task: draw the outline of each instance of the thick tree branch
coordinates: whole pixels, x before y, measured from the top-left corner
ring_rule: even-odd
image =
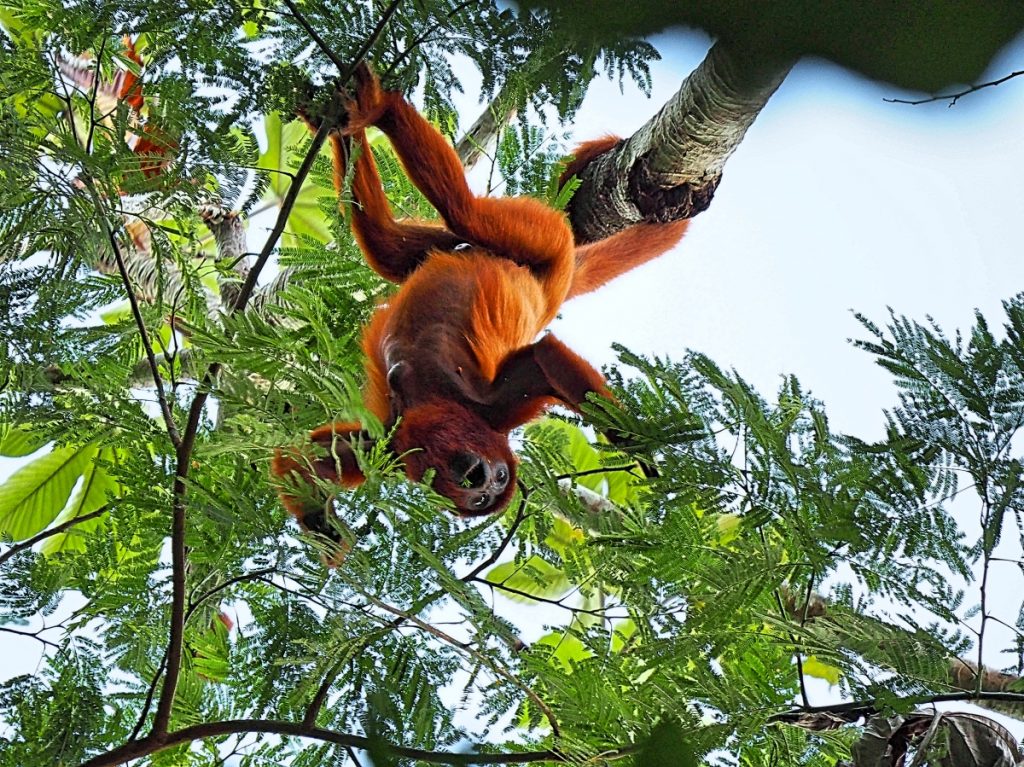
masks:
[[[460,160],[468,172],[485,154],[487,148],[500,134],[503,129],[517,114],[511,94],[511,83],[506,83],[473,124],[468,129],[456,144],[455,148]]]
[[[680,89],[648,123],[617,148],[597,158],[581,173],[581,184],[569,206],[569,216],[579,243],[596,241],[643,221],[672,221],[688,218],[706,209],[720,180],[724,164],[742,140],[749,127],[790,70],[793,61],[767,59],[762,52],[736,48],[719,41],[685,81]]]

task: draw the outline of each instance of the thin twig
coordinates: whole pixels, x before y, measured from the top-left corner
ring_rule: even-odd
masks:
[[[327,44],[315,29],[301,13],[292,0],[284,0],[284,4],[288,7],[291,14],[296,21],[306,32],[317,45],[324,54],[331,60],[340,71],[345,68],[345,64],[337,53],[331,48]]]
[[[537,693],[508,671],[497,664],[486,655],[461,642],[445,632],[411,614],[378,599],[371,594],[363,592],[362,596],[378,608],[404,619],[454,647],[468,654],[479,663],[526,694],[541,711],[549,722],[553,735],[560,736],[560,729],[553,711]]]
[[[348,82],[354,74],[357,68],[367,54],[378,41],[386,26],[400,5],[401,0],[392,0],[382,15],[377,24],[353,57],[351,62],[347,68],[340,68],[339,82],[343,84]]]
[[[59,649],[60,645],[39,635],[41,632],[47,630],[45,627],[35,632],[15,629],[4,626],[0,626],[0,632],[33,639],[41,643],[45,646]]]
[[[99,50],[96,57],[95,70],[92,87],[88,98],[89,108],[89,128],[84,148],[87,154],[91,153],[92,144],[95,130],[97,123],[95,112],[95,105],[100,83],[102,59],[104,53],[107,40],[107,34],[102,34]]]
[[[485,569],[495,563],[510,543],[515,533],[526,517],[525,511],[529,490],[522,490],[521,499],[515,517],[510,525],[508,530],[497,548],[483,561],[468,573],[460,578],[464,583],[476,580],[478,575]]]
[[[919,105],[932,102],[949,100],[948,108],[954,106],[960,98],[986,88],[997,86],[1006,82],[1011,79],[1024,75],[1024,70],[1018,70],[1010,73],[999,79],[971,86],[961,91],[949,94],[938,95],[916,100],[911,100],[895,98],[884,98],[883,101],[890,103],[894,103],[910,105]]]
[[[976,701],[1006,702],[1020,704],[1024,703],[1024,693],[1005,692],[969,691],[928,695],[911,695],[898,698],[870,699],[818,706],[798,706],[786,711],[771,716],[767,719],[767,723],[798,721],[803,715],[825,713],[840,716],[850,721],[869,716],[882,710],[897,707],[928,705],[947,702]]]
[[[277,220],[255,262],[240,290],[237,298],[230,310],[233,315],[244,309],[256,286],[260,274],[273,252],[285,228],[292,209],[296,202],[302,186],[330,132],[336,125],[337,114],[329,114],[334,111],[329,109],[315,134],[303,160],[281,204]]]
[[[43,540],[57,534],[61,533],[74,526],[102,515],[109,509],[109,505],[105,505],[90,513],[70,519],[52,528],[47,529],[28,539],[13,545],[6,551],[0,554],[0,565],[2,565],[9,559],[24,550],[29,548]]]
[[[408,56],[413,50],[423,43],[430,34],[437,31],[437,27],[431,26],[415,39],[398,55],[385,72],[385,76],[390,75]],[[446,20],[450,21],[463,10],[478,0],[465,0],[452,8],[446,16]]]
[[[158,402],[170,440],[176,449],[181,445],[181,437],[176,426],[156,360],[156,356],[141,312],[137,296],[129,275],[115,233],[104,223],[118,270],[125,288],[133,317],[136,323],[153,379]]]
[[[263,580],[264,576],[277,572],[277,566],[259,569],[242,574],[226,580],[205,592],[197,598],[191,601],[185,615],[186,622],[191,617],[201,604],[212,596],[230,587],[239,583],[251,580]]]
[[[166,649],[164,653],[148,688],[146,697],[135,726],[129,736],[128,741],[135,741],[138,737],[144,726],[152,705],[158,683],[161,678],[166,667],[167,654]]]
[[[320,685],[314,694],[306,710],[303,720],[305,726],[313,727],[325,702],[343,664],[343,658],[339,658],[326,673]],[[401,619],[392,622],[395,627],[401,624]]]

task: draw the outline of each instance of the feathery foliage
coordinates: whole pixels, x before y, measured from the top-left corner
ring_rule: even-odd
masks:
[[[591,402],[590,421],[631,436],[627,455],[590,439],[574,418],[549,418],[521,434],[521,490],[506,513],[470,524],[454,519],[428,487],[410,485],[386,454],[368,455],[368,483],[336,501],[353,546],[340,569],[324,570],[315,540],[296,532],[268,480],[269,456],[327,420],[360,420],[378,430],[360,400],[359,328],[389,287],[368,270],[336,207],[327,157],[313,156],[306,128],[288,120],[298,102],[333,88],[341,64],[369,55],[391,86],[418,90],[426,113],[454,134],[455,60],[477,67],[485,94],[510,93],[523,116],[499,143],[493,169],[506,191],[548,197],[558,158],[539,109],[569,118],[598,73],[648,84],[649,43],[625,40],[603,49],[552,26],[547,17],[480,1],[211,4],[19,0],[0,9],[0,454],[22,463],[0,486],[0,631],[42,658],[5,672],[0,691],[0,764],[264,765],[483,763],[503,761],[659,764],[828,764],[850,758],[855,728],[818,726],[805,696],[808,676],[827,679],[870,714],[960,690],[949,674],[950,660],[981,652],[987,628],[986,580],[1024,497],[1018,433],[1024,418],[1024,297],[1007,301],[1005,334],[999,337],[981,316],[965,339],[895,315],[884,330],[865,320],[864,348],[894,375],[900,393],[881,442],[832,432],[823,406],[789,376],[771,400],[700,353],[676,363],[621,353],[622,367],[610,372],[619,403]],[[372,147],[393,207],[407,215],[431,215],[382,141]],[[249,242],[273,263],[237,248],[243,222],[280,210],[280,228],[267,243],[253,225]],[[949,513],[951,501],[978,507],[981,533],[972,541]],[[245,306],[237,297],[249,281],[256,287]],[[980,615],[980,635],[965,630],[971,615]],[[637,458],[659,471],[644,479]]]

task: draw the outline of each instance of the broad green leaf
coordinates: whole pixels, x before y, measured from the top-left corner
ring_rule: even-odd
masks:
[[[688,740],[681,724],[675,721],[667,720],[658,724],[650,734],[638,757],[637,762],[638,767],[696,767],[699,763]]]
[[[552,659],[557,660],[566,671],[573,671],[575,664],[592,656],[593,654],[576,635],[570,632],[554,632],[546,635],[537,640],[536,645],[553,647]]]
[[[56,524],[87,515],[99,509],[111,499],[120,495],[123,491],[121,485],[108,473],[105,464],[118,462],[120,456],[115,448],[103,448],[83,473],[82,482],[71,501],[55,521]],[[61,533],[51,536],[41,545],[41,552],[48,556],[61,551],[84,550],[84,539],[103,525],[103,515],[78,524]]]
[[[298,163],[293,150],[308,133],[308,129],[298,120],[285,124],[278,113],[271,113],[264,119],[267,148],[260,156],[257,166],[269,172],[269,182],[264,198],[279,207],[288,193],[294,171]],[[331,240],[331,232],[319,203],[320,198],[333,194],[332,190],[326,188],[307,177],[288,218],[286,232],[293,235],[308,235],[325,243]]]
[[[819,661],[815,656],[811,655],[806,657],[802,662],[802,668],[805,675],[825,680],[831,685],[838,684],[841,674],[841,669],[835,666]]]
[[[563,554],[568,546],[583,540],[584,536],[581,530],[575,527],[567,521],[559,517],[554,518],[552,527],[550,532],[545,539],[545,543],[558,553]]]
[[[537,556],[533,556],[521,563],[510,562],[497,565],[488,572],[485,580],[512,590],[499,589],[500,593],[513,600],[530,602],[530,596],[551,599],[561,597],[569,591],[571,585],[564,573],[553,565]]]
[[[131,308],[127,301],[117,304],[110,308],[100,313],[100,317],[105,324],[115,324],[131,316]]]
[[[75,447],[60,447],[22,467],[0,486],[0,534],[8,535],[15,541],[22,540],[39,532],[51,524],[64,507],[75,484],[97,452],[93,443]]]
[[[616,624],[613,629],[610,645],[612,652],[620,652],[627,644],[632,636],[636,633],[637,627],[634,621],[630,619],[626,619]]]
[[[11,457],[21,457],[26,456],[38,450],[45,445],[47,440],[38,434],[32,432],[20,425],[6,424],[0,424],[0,456]]]
[[[727,545],[738,537],[740,533],[742,519],[739,514],[729,513],[720,514],[716,521],[717,530],[719,538],[718,542],[722,545]]]

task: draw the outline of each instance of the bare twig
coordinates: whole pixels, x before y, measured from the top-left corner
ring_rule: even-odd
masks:
[[[986,88],[1000,85],[1014,78],[1024,75],[1024,70],[1016,70],[998,79],[970,86],[958,92],[933,96],[915,100],[892,98],[884,98],[884,102],[910,105],[916,105],[949,100],[948,107],[952,107],[963,97]]]
[[[0,632],[23,637],[32,639],[41,643],[46,647],[50,647],[55,649],[59,649],[60,645],[50,640],[46,639],[40,635],[43,631],[47,630],[45,627],[36,631],[30,631],[14,629],[4,626],[0,626]]]
[[[529,493],[524,489],[521,493],[521,498],[516,515],[499,545],[489,556],[465,575],[460,578],[463,582],[470,582],[477,579],[478,575],[485,569],[496,563],[511,541],[515,533],[526,517],[525,510]]]
[[[373,30],[353,57],[347,68],[339,67],[341,73],[339,79],[340,84],[348,82],[354,74],[358,66],[379,39],[386,26],[399,7],[401,0],[393,0],[384,12]]]

